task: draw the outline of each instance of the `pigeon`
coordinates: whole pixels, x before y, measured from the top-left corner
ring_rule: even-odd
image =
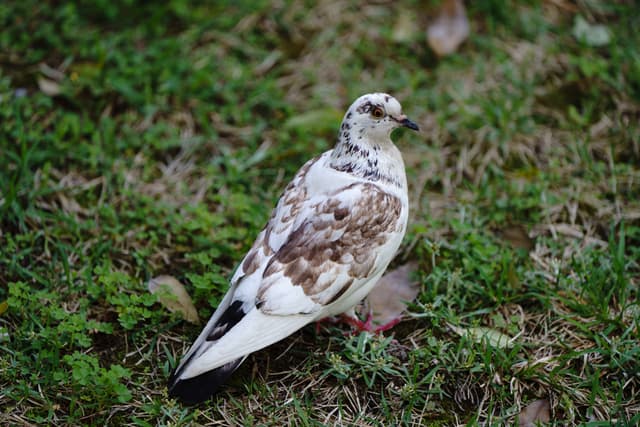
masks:
[[[418,125],[403,114],[401,105],[393,96],[383,93],[371,93],[360,97],[348,108],[341,125],[337,142],[334,148],[305,163],[285,189],[265,226],[231,278],[229,290],[205,327],[169,378],[169,395],[187,404],[200,403],[210,398],[249,355],[287,337],[306,325],[327,317],[346,314],[355,318],[354,307],[364,299],[381,277],[400,245],[406,230],[408,215],[407,179],[402,155],[390,138],[393,129],[403,127],[418,131]]]

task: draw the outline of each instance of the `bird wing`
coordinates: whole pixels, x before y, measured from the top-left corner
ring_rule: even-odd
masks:
[[[277,252],[268,260],[256,298],[257,305],[263,313],[274,315],[306,314],[315,312],[334,302],[354,287],[374,276],[386,267],[396,249],[396,245],[389,251],[382,250],[390,240],[402,234],[405,223],[401,220],[402,202],[398,197],[385,191],[375,184],[355,182],[317,200],[311,198],[305,208],[302,216]]]

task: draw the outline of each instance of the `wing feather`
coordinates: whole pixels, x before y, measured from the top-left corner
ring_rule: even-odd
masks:
[[[312,197],[306,207],[307,213],[268,262],[257,295],[257,300],[263,312],[280,315],[304,313],[315,311],[332,302],[347,291],[354,282],[374,276],[381,269],[385,268],[390,259],[379,259],[380,247],[385,245],[406,226],[402,218],[402,201],[396,196],[386,192],[375,184],[358,182],[351,184],[315,202]]]

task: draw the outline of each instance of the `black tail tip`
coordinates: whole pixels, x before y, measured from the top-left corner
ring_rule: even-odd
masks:
[[[195,405],[206,401],[213,397],[245,358],[242,358],[228,363],[220,367],[192,378],[184,379],[176,378],[175,371],[170,375],[168,387],[169,397],[176,398],[186,405]]]
[[[178,380],[168,385],[169,397],[178,399],[182,403],[188,405],[195,405],[206,401],[213,397],[218,390],[220,386],[213,386],[206,380],[206,374],[193,378],[185,380]]]

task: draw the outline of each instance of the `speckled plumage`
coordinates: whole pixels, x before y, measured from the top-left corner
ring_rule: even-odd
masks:
[[[345,115],[335,148],[307,162],[296,175],[283,193],[268,222],[243,260],[231,280],[231,287],[218,308],[170,378],[169,393],[189,403],[201,401],[213,394],[216,390],[249,354],[282,339],[311,322],[348,311],[366,296],[385,270],[400,244],[406,229],[408,213],[407,185],[402,156],[389,137],[393,129],[402,126],[417,130],[417,126],[403,115],[398,101],[386,94],[376,93],[362,96],[354,102]]]

